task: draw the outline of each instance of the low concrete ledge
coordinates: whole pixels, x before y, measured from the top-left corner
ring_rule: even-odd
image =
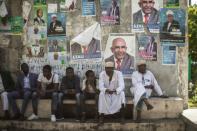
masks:
[[[141,123],[134,123],[130,121],[126,121],[125,124],[107,122],[102,125],[98,126],[98,124],[96,123],[89,122],[85,123],[75,122],[72,120],[66,120],[59,122],[52,123],[52,122],[40,120],[38,121],[0,121],[0,129],[4,129],[8,131],[10,131],[22,129],[28,131],[65,131],[63,130],[72,131],[186,131],[184,130],[185,128],[184,123],[182,120],[178,119],[162,119],[164,120],[144,121]]]
[[[197,108],[195,109],[188,109],[183,111],[182,116],[183,119],[186,125],[186,131],[197,131]]]
[[[153,110],[149,111],[146,110],[145,105],[144,108],[143,106],[144,110],[142,113],[142,119],[152,119],[171,118],[179,118],[179,117],[183,110],[183,99],[176,97],[171,97],[169,98],[150,98],[150,103],[153,104],[154,108]],[[47,99],[42,99],[39,101],[38,110],[38,114],[40,118],[50,118],[51,112],[51,100]],[[74,104],[76,104],[76,101],[74,100],[67,100],[69,99],[63,101],[63,102],[65,106],[65,117],[67,114],[72,116],[72,118],[74,118],[73,111]],[[126,116],[127,118],[131,118],[133,115],[133,105],[132,107],[133,102],[131,99],[131,97],[130,96],[127,100]],[[89,114],[94,113],[95,101],[93,100],[87,100],[86,103],[91,106],[88,106],[88,111],[91,113]],[[25,115],[27,116],[31,115],[32,111],[32,106],[30,101]],[[17,100],[18,107],[22,108],[21,107],[22,103],[22,100]],[[0,101],[0,110],[2,110],[2,104]],[[3,111],[0,111],[0,116],[3,116]],[[72,110],[69,110],[70,106]]]
[[[51,100],[49,99],[41,99],[39,100],[38,109],[38,116],[41,118],[50,118],[51,114]],[[29,116],[33,113],[31,99],[28,104],[27,110],[26,111],[25,116]],[[66,105],[72,105],[76,104],[76,100],[72,99],[67,99],[63,101],[63,104]],[[91,108],[95,106],[95,100],[86,100],[85,103],[89,105],[91,105],[91,107],[89,108],[93,109],[91,113],[95,111],[93,110],[95,109]],[[17,102],[18,107],[21,108],[22,106],[22,100],[20,99],[18,99]],[[0,103],[0,116],[3,116],[2,105],[1,100]],[[65,112],[68,114],[70,110],[69,108],[72,106],[66,107],[67,108]],[[132,104],[133,103],[131,99],[129,97],[128,102],[128,104]],[[73,109],[70,113],[71,114],[73,114]],[[132,109],[130,109],[130,112],[132,112]],[[129,113],[131,117],[132,116],[131,113]],[[74,118],[74,115],[73,116]]]
[[[183,110],[183,99],[178,97],[161,98],[153,97],[154,98],[150,98],[149,101],[154,107],[153,109],[149,111],[147,110],[145,104],[143,107],[142,115],[142,119],[153,119],[170,118],[178,118],[180,117]],[[136,114],[136,113],[134,115],[135,118]],[[137,111],[133,111],[135,112],[136,112]]]

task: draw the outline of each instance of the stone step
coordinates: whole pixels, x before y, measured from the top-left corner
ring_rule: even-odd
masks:
[[[52,122],[44,120],[30,121],[0,121],[0,128],[1,130],[12,131],[58,131],[185,131],[185,127],[184,122],[180,119],[161,119],[155,120],[143,121],[140,123],[135,123],[130,120],[126,120],[125,124],[121,124],[117,122],[106,122],[102,125],[98,125],[98,123],[89,121],[85,123],[76,122],[73,120],[69,120],[67,119],[62,121],[56,122]]]
[[[145,105],[144,103],[142,114],[142,118],[145,119],[154,119],[171,118],[178,118],[180,117],[183,110],[183,99],[178,97],[161,98],[153,97],[149,99],[149,102],[155,107],[151,110],[147,110]],[[136,112],[134,109],[134,117],[136,116]]]

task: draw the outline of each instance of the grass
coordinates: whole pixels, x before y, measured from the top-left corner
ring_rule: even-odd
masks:
[[[189,99],[188,104],[190,108],[197,107],[197,103],[193,103],[191,99]]]

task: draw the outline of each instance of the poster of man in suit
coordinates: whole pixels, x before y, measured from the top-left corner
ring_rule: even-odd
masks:
[[[180,46],[184,46],[185,40],[185,11],[183,9],[173,8],[162,8],[160,12],[160,38],[161,42],[168,42],[175,43],[175,44]]]
[[[24,52],[25,56],[30,58],[37,57],[44,57],[47,51],[46,40],[40,39],[34,39],[36,40],[32,41],[34,43],[28,43],[25,45]]]
[[[47,41],[48,45],[48,52],[63,52],[68,50],[67,47],[68,42],[66,38],[63,36],[64,37],[60,36],[62,37],[48,37],[48,43]]]
[[[41,6],[34,6],[34,17],[33,21],[34,25],[39,26],[45,26],[46,28],[47,22],[47,6],[45,5]]]
[[[142,58],[146,60],[151,60],[156,61],[157,59],[157,46],[158,40],[156,36],[154,35],[138,34],[137,33],[136,40],[138,47],[138,55]]]
[[[100,1],[101,7],[101,24],[104,25],[119,25],[120,23],[120,0],[102,0]]]
[[[48,36],[57,35],[66,35],[66,25],[65,27],[66,23],[66,18],[65,13],[48,13],[48,19],[47,32]]]
[[[123,34],[119,33],[117,34],[109,34],[105,51],[104,56],[105,62],[111,61],[114,62],[115,66],[115,69],[120,71],[125,75],[132,74],[133,71],[135,66],[135,36],[132,34]]]
[[[132,31],[135,32],[144,32],[144,28],[148,28],[149,31],[153,33],[158,33],[159,31],[159,10],[162,6],[163,8],[163,0],[132,0]]]
[[[86,30],[82,32],[71,40],[70,44],[70,48],[72,59],[73,60],[86,59],[101,58],[101,28],[99,23],[97,21],[96,23],[87,28]]]

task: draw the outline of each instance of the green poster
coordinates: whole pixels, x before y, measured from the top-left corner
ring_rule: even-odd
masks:
[[[46,5],[46,0],[34,0],[34,5]]]
[[[166,5],[166,7],[179,7],[179,0],[167,0]]]
[[[23,27],[23,18],[20,16],[14,16],[16,17],[12,17],[11,24],[11,30],[13,34],[18,34],[22,33]]]
[[[34,6],[34,25],[41,26],[46,26],[47,24],[47,6],[45,5],[43,6]]]

